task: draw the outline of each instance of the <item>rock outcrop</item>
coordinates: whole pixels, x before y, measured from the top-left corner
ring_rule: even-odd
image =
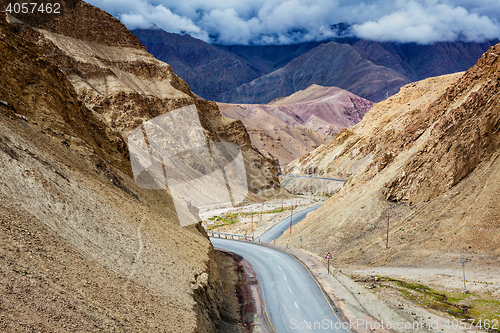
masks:
[[[263,156],[251,143],[249,136],[241,122],[222,117],[215,103],[206,101],[193,94],[186,82],[173,73],[171,66],[154,58],[125,26],[105,12],[82,1],[77,1],[68,12],[48,22],[38,23],[32,28],[23,29],[23,36],[39,46],[47,60],[58,67],[72,83],[80,98],[96,115],[112,128],[118,131],[125,137],[133,130],[145,122],[169,111],[189,105],[196,105],[207,138],[211,141],[229,141],[241,147],[245,161],[251,194],[249,198],[255,200],[260,196],[271,196],[280,191],[277,168],[273,159]],[[92,30],[93,24],[99,20],[99,29]],[[75,24],[82,28],[72,29]]]

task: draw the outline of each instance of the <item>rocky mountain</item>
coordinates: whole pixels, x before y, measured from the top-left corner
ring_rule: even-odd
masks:
[[[171,66],[154,58],[137,39],[133,34],[124,28],[119,21],[113,21],[110,15],[82,2],[73,9],[71,18],[65,21],[61,18],[39,25],[37,29],[26,29],[22,34],[41,48],[47,60],[56,66],[69,78],[83,103],[111,127],[126,136],[133,130],[145,122],[169,111],[190,105],[195,105],[207,136],[211,140],[232,142],[241,147],[246,165],[259,166],[247,168],[247,178],[258,187],[250,188],[251,192],[266,195],[262,188],[267,188],[272,196],[273,189],[279,189],[276,166],[273,160],[263,156],[252,145],[242,122],[221,117],[216,104],[202,99],[192,93],[188,84],[174,74]],[[88,36],[84,29],[91,30],[93,22],[84,17],[94,12],[102,22],[112,22],[108,28],[101,27],[102,33],[107,36],[104,40],[101,35]],[[69,20],[74,24],[80,24],[82,29],[74,30],[69,27]]]
[[[441,42],[428,45],[421,45],[413,43],[377,42],[351,37],[336,38],[329,41],[287,45],[210,45],[187,35],[171,34],[158,30],[139,30],[133,31],[152,54],[172,65],[175,72],[193,86],[194,92],[205,98],[221,102],[259,104],[266,103],[275,98],[265,99],[266,92],[257,92],[260,87],[270,87],[277,83],[281,92],[274,97],[285,97],[312,84],[337,86],[346,89],[351,85],[348,77],[341,78],[328,75],[317,75],[316,69],[326,70],[319,65],[309,65],[300,68],[299,75],[308,78],[308,84],[304,84],[299,87],[290,87],[285,75],[279,73],[269,76],[265,76],[286,66],[295,59],[309,52],[308,60],[321,62],[325,52],[324,44],[331,42],[352,46],[354,53],[359,53],[358,57],[376,64],[372,78],[377,76],[386,81],[381,85],[390,88],[376,93],[379,82],[373,82],[372,91],[364,92],[359,89],[350,91],[360,96],[375,101],[380,101],[386,97],[387,92],[391,95],[397,92],[401,85],[430,77],[464,71],[471,67],[489,47],[496,44],[498,40],[487,41],[482,43],[466,42]],[[398,86],[392,86],[392,76],[386,77],[380,75],[379,66],[394,70],[403,76]],[[245,84],[254,80],[259,88],[251,87]],[[293,68],[286,71],[294,74],[300,64],[296,64]],[[351,52],[341,54],[351,57]],[[263,83],[267,79],[272,80],[267,84]],[[354,77],[360,74],[355,70]],[[303,78],[296,83],[303,83]]]
[[[193,94],[186,83],[174,74],[171,67],[151,56],[132,33],[110,15],[82,1],[61,1],[61,15],[8,15],[0,11],[0,53],[2,57],[0,72],[0,252],[1,309],[0,331],[51,331],[212,332],[222,325],[235,323],[225,306],[228,295],[222,294],[216,255],[204,231],[197,224],[181,228],[177,216],[190,208],[176,206],[169,190],[149,190],[137,186],[131,169],[129,151],[125,139],[131,131],[150,119],[186,105],[194,105],[206,136],[212,142],[228,141],[239,145],[248,166],[247,177],[251,178],[249,200],[261,200],[262,195],[273,195],[279,185],[274,161],[265,157],[256,150],[241,122],[222,117],[215,103],[204,101]]]
[[[500,231],[497,221],[500,214],[499,206],[495,202],[500,190],[499,157],[500,106],[499,101],[500,86],[498,82],[500,75],[500,44],[489,49],[472,68],[465,73],[427,79],[403,87],[400,93],[374,106],[357,125],[341,132],[328,144],[292,163],[286,172],[294,174],[315,172],[321,175],[333,175],[347,179],[345,185],[324,206],[308,216],[296,229],[295,235],[284,235],[279,242],[298,244],[299,234],[307,244],[303,247],[321,255],[327,251],[336,253],[335,263],[342,264],[437,266],[455,266],[463,255],[474,260],[475,264],[483,267],[499,264],[498,240]],[[385,249],[387,220],[390,216],[389,249]]]
[[[322,44],[321,42],[308,42],[304,43],[287,45],[215,45],[215,46],[238,56],[246,60],[250,64],[261,70],[263,74],[267,74],[284,66],[297,57],[305,53]]]
[[[283,166],[307,153],[321,145],[330,141],[334,135],[344,128],[349,127],[359,122],[371,107],[373,103],[342,89],[334,87],[323,87],[316,85],[312,85],[306,89],[297,92],[285,98],[277,99],[269,103],[261,105],[251,104],[231,104],[217,103],[222,115],[234,119],[240,119],[248,130],[253,144],[261,151],[266,151],[277,158]]]

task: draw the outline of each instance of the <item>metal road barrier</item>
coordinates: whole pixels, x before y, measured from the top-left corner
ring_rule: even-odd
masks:
[[[285,174],[280,177],[287,177],[304,178],[310,178],[314,179],[329,180],[334,181],[345,182],[345,180],[337,179],[333,178],[319,177],[311,176],[301,175],[297,175]]]
[[[229,239],[240,240],[251,241],[252,239],[252,237],[243,235],[233,234],[223,233],[211,231],[206,231],[208,235],[212,237]]]

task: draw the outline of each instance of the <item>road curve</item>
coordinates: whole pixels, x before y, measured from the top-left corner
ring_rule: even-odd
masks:
[[[349,329],[343,328],[340,319],[321,288],[306,266],[290,254],[254,243],[244,242],[215,238],[211,238],[214,247],[235,253],[245,258],[252,266],[257,275],[260,289],[262,295],[267,316],[275,333],[306,332],[350,332]]]
[[[282,233],[288,230],[290,226],[290,217],[287,217],[273,226],[261,236],[255,239],[264,242],[270,242],[280,237]],[[307,213],[308,213],[320,207],[322,205],[315,205],[317,206],[310,207],[306,209],[299,211],[293,213],[292,224],[292,233],[293,231],[293,225],[299,222],[306,217]]]

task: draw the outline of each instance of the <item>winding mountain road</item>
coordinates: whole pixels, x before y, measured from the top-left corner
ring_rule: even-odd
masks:
[[[288,230],[290,226],[290,217],[287,217],[273,226],[261,236],[255,239],[264,242],[270,242],[280,237],[282,233]],[[294,212],[292,220],[292,232],[293,230],[293,226],[305,218],[308,213],[320,207],[322,205],[317,205],[300,211]]]
[[[317,281],[303,263],[288,253],[254,243],[237,241],[215,238],[211,238],[214,247],[235,253],[246,259],[252,266],[257,275],[266,315],[271,324],[273,333],[308,332],[351,332],[346,324],[343,325],[333,306]],[[272,240],[275,235],[281,235],[281,231],[289,226],[289,218],[280,222],[263,235],[261,239]],[[304,218],[307,213],[319,207],[319,205],[299,212],[296,221],[294,216],[294,224]]]

